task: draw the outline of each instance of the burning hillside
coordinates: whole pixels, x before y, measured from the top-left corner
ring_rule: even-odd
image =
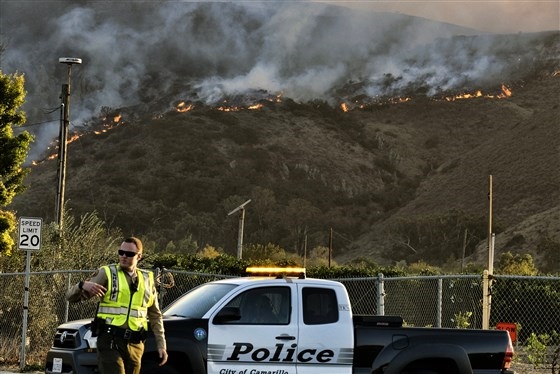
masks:
[[[236,112],[246,110],[262,110],[273,105],[280,105],[282,101],[282,95],[271,96],[265,92],[249,95],[241,95],[224,98],[214,106],[204,104],[200,102],[184,101],[179,101],[173,104],[174,110],[179,113],[187,113],[198,109],[209,110],[215,110],[225,112]],[[81,137],[88,134],[99,135],[110,131],[120,125],[126,124],[125,117],[135,120],[139,117],[132,108],[123,108],[116,110],[104,108],[104,114],[98,118],[93,118],[80,127],[75,127],[67,140],[68,144],[77,141]],[[342,102],[339,107],[344,113],[354,110],[366,110],[376,106],[401,104],[415,99],[410,97],[386,97],[376,98],[362,97],[354,98],[352,103]],[[495,94],[483,93],[480,89],[470,93],[450,94],[430,99],[434,101],[451,101],[480,98],[489,99],[503,99],[512,96],[512,90],[502,83],[500,92]],[[33,160],[31,164],[35,165],[43,161],[57,158],[58,146],[58,139],[55,139],[47,148],[46,157],[39,160]],[[166,113],[161,113],[154,118],[162,117]]]
[[[325,227],[332,227],[348,240],[335,242],[337,261],[348,261],[356,257],[367,256],[375,261],[384,261],[387,251],[398,259],[404,254],[393,247],[406,240],[393,231],[403,217],[409,220],[457,211],[475,215],[484,222],[487,211],[487,177],[492,173],[495,183],[495,222],[500,231],[507,227],[507,235],[527,238],[524,247],[537,246],[540,235],[560,235],[552,221],[559,197],[560,181],[557,165],[558,136],[550,133],[560,121],[557,100],[560,87],[557,77],[550,73],[511,88],[513,94],[506,98],[485,98],[486,91],[474,98],[453,100],[412,98],[408,101],[358,108],[345,112],[341,108],[319,103],[298,104],[288,99],[269,102],[258,110],[234,105],[229,112],[220,107],[197,105],[186,111],[177,110],[193,103],[175,102],[170,110],[140,117],[132,108],[106,113],[96,126],[111,130],[84,134],[69,145],[67,194],[69,205],[75,214],[96,210],[111,218],[112,224],[127,231],[178,242],[191,233],[196,241],[227,249],[235,249],[236,221],[229,222],[226,214],[231,203],[253,199],[246,218],[246,243],[276,242],[291,251],[301,250],[304,235],[310,248],[326,244]],[[48,161],[35,166],[27,182],[31,188],[14,202],[13,208],[30,216],[51,217],[56,164]],[[423,253],[424,258],[436,263],[454,258],[458,254],[452,251],[446,255]],[[474,254],[477,243],[485,243],[483,232],[478,241],[471,239],[467,254]],[[499,254],[510,240],[498,234]],[[529,225],[533,216],[546,217],[550,217]]]
[[[546,135],[558,120],[558,72],[560,68],[560,31],[495,35],[399,14],[364,13],[340,7],[302,2],[280,2],[256,7],[252,3],[174,2],[85,2],[50,7],[40,2],[2,2],[2,9],[16,9],[2,27],[11,38],[2,55],[2,71],[22,71],[26,77],[28,96],[26,107],[29,121],[48,124],[31,128],[37,137],[32,160],[50,144],[49,154],[55,154],[59,118],[45,119],[41,108],[57,104],[65,67],[55,64],[59,56],[77,56],[85,62],[73,70],[67,196],[74,212],[102,211],[116,226],[128,231],[182,243],[187,238],[227,249],[236,243],[235,224],[230,228],[222,209],[249,197],[253,201],[247,223],[247,243],[279,243],[291,251],[301,251],[304,238],[310,247],[324,245],[324,227],[333,227],[348,239],[341,251],[380,258],[382,249],[391,250],[406,239],[384,229],[396,227],[396,217],[461,209],[484,215],[485,199],[479,200],[480,186],[493,173],[503,189],[498,194],[496,220],[511,228],[549,207],[546,201],[558,200],[558,176],[550,171],[559,137]],[[29,191],[14,203],[14,208],[31,216],[51,217],[54,164],[48,159],[32,169]]]
[[[482,35],[474,30],[397,14],[359,12],[345,8],[314,3],[298,2],[275,3],[268,6],[254,6],[248,3],[178,2],[163,1],[152,4],[128,2],[115,3],[93,2],[67,3],[60,7],[50,7],[46,4],[8,2],[1,5],[12,18],[3,19],[2,32],[11,37],[2,55],[2,70],[23,72],[26,76],[28,94],[26,108],[30,123],[46,121],[40,108],[56,105],[65,72],[56,59],[62,55],[80,56],[84,63],[73,71],[72,126],[81,127],[104,108],[137,108],[154,113],[168,111],[171,103],[191,103],[230,110],[273,102],[280,97],[299,103],[319,101],[338,108],[343,103],[350,108],[419,97],[438,98],[466,93],[475,94],[477,90],[494,96],[496,87],[514,85],[536,72],[554,68],[560,54],[558,32],[508,35]],[[32,129],[38,138],[35,146],[48,144],[57,135],[57,121],[53,118],[50,124]],[[22,30],[22,23],[34,25]]]

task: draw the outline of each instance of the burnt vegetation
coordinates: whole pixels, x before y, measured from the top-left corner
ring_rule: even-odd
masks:
[[[180,112],[177,100],[168,100],[167,109],[161,110],[161,98],[148,107],[104,108],[102,115],[80,130],[82,135],[69,145],[66,193],[69,214],[77,216],[94,211],[111,226],[145,238],[161,253],[173,243],[174,252],[200,250],[208,245],[235,255],[238,230],[238,217],[226,214],[247,199],[253,200],[246,210],[244,240],[247,245],[277,245],[290,253],[301,255],[308,249],[328,246],[330,229],[339,234],[333,243],[334,258],[342,264],[360,258],[388,264],[423,261],[456,269],[459,263],[484,261],[488,213],[488,176],[493,174],[495,194],[493,217],[497,252],[532,253],[538,265],[550,272],[560,270],[551,264],[560,239],[559,224],[560,177],[558,165],[560,72],[557,59],[550,59],[544,47],[536,65],[511,55],[511,82],[485,82],[489,96],[444,99],[459,94],[453,92],[427,97],[424,87],[406,87],[407,100],[395,100],[389,97],[373,101],[359,92],[361,85],[354,82],[338,92],[355,99],[349,109],[323,100],[300,102],[259,92],[225,101],[221,108],[192,101],[188,111]],[[47,221],[54,220],[56,184],[56,160],[43,161],[32,167],[26,190],[11,206],[20,215],[43,217]],[[556,49],[559,35],[545,33],[541,45]],[[400,78],[386,75],[382,84],[392,85]],[[249,110],[248,99],[263,104]],[[500,98],[504,83],[511,94]],[[459,44],[470,45],[466,36]]]

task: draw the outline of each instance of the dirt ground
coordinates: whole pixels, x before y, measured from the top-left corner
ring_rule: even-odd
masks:
[[[559,372],[557,368],[554,372],[551,366],[549,365],[542,366],[538,368],[534,368],[534,366],[530,364],[518,363],[513,363],[512,368],[516,374],[558,374]]]

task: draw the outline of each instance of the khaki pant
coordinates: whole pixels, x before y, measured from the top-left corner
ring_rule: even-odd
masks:
[[[144,349],[144,342],[132,343],[128,340],[105,333],[101,333],[97,339],[98,361],[99,369],[102,374],[140,374],[141,362]]]

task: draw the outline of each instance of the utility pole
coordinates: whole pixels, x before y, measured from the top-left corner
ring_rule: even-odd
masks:
[[[332,253],[333,245],[333,231],[332,226],[329,231],[329,245],[328,264],[329,269],[331,266]]]
[[[239,218],[238,239],[237,254],[237,258],[240,259],[242,258],[243,238],[244,225],[245,213],[245,206],[252,201],[249,199],[239,206],[235,208],[235,209],[228,213],[228,216],[231,215],[236,212],[240,211]]]
[[[59,58],[59,63],[67,64],[67,84],[63,84],[61,94],[63,115],[61,119],[59,135],[58,164],[58,168],[57,172],[58,176],[58,182],[56,206],[56,217],[59,230],[63,229],[64,211],[66,162],[68,130],[69,126],[70,99],[71,68],[73,64],[82,64],[81,58],[63,57]]]
[[[462,250],[461,269],[461,273],[464,271],[465,259],[466,252],[467,238],[468,229],[466,227],[464,231]]]
[[[488,231],[488,259],[487,268],[484,272],[483,277],[483,299],[482,322],[482,329],[489,329],[489,325],[491,304],[491,289],[493,268],[494,256],[494,237],[492,231],[492,202],[493,198],[492,193],[492,187],[493,183],[492,178],[492,174],[489,177],[489,188],[488,192],[489,208]]]
[[[307,238],[308,240],[307,233],[307,225],[305,226],[304,237],[304,252],[303,261],[303,265],[304,269],[306,267],[307,253]]]

